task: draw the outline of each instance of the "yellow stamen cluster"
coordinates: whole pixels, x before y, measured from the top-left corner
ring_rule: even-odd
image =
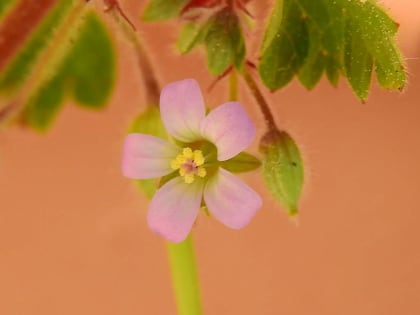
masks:
[[[205,160],[203,156],[202,151],[198,150],[193,150],[188,147],[183,149],[182,153],[177,156],[171,163],[171,167],[174,171],[179,169],[180,176],[184,177],[184,181],[187,183],[192,183],[194,180],[196,175],[200,177],[205,177],[207,173],[205,168],[202,165],[204,164]]]

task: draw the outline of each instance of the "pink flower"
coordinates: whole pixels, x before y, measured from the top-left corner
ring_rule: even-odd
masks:
[[[180,242],[188,236],[203,201],[211,214],[225,225],[234,229],[240,229],[248,223],[263,203],[258,194],[230,172],[220,167],[220,162],[232,158],[246,148],[252,141],[255,135],[255,127],[239,102],[228,102],[216,108],[206,116],[203,98],[196,80],[190,79],[168,84],[163,90],[160,97],[160,109],[163,122],[169,134],[175,139],[174,143],[145,134],[129,134],[125,140],[123,154],[122,171],[125,176],[136,179],[156,178],[171,174],[173,178],[164,184],[155,194],[150,204],[147,219],[151,229],[171,242]]]

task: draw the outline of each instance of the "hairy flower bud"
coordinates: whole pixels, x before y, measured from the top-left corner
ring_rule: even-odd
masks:
[[[295,142],[286,131],[270,130],[262,138],[260,144],[260,151],[264,154],[263,165],[263,173],[265,182],[270,191],[281,204],[286,207],[288,214],[292,216],[297,214],[298,210],[298,204],[303,185],[303,166],[300,152]]]

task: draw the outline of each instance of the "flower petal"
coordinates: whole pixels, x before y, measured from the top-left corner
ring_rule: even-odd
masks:
[[[166,239],[173,242],[180,242],[184,240],[189,233],[196,218],[201,203],[203,187],[203,180],[198,180],[190,184],[185,183],[182,177],[176,177],[160,188],[152,199],[148,212],[148,224],[152,230]]]
[[[215,144],[218,150],[218,160],[223,161],[233,157],[245,149],[252,141],[256,132],[255,126],[239,102],[228,102],[212,110],[203,121],[201,125],[201,132],[203,136]]]
[[[247,225],[254,215],[262,206],[262,201],[258,194],[248,186],[241,180],[226,170],[219,168],[218,172],[207,183],[204,190],[204,200],[210,213],[220,221],[227,226],[234,229],[239,229]]]
[[[165,86],[160,95],[160,106],[162,119],[166,128],[171,135],[178,140],[185,142],[192,142],[200,138],[200,124],[205,116],[205,106],[202,94],[198,83],[192,79],[188,79],[186,80],[178,81]]]
[[[138,179],[155,178],[163,176],[173,171],[171,168],[171,161],[180,153],[181,149],[175,145],[164,140],[153,136],[134,133],[127,135],[124,143],[122,163],[122,171],[124,176],[131,178]]]

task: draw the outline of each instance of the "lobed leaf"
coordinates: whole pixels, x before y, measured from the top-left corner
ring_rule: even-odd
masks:
[[[332,85],[337,85],[340,74],[346,77],[352,88],[358,97],[363,100],[367,98],[370,86],[372,69],[375,69],[379,84],[384,88],[401,89],[406,85],[406,76],[403,59],[400,52],[395,43],[395,36],[398,26],[374,0],[338,0],[334,1],[324,0],[315,1],[311,0],[277,0],[265,32],[261,48],[261,60],[259,66],[259,72],[264,84],[272,90],[276,90],[283,87],[297,76],[303,85],[309,89],[313,88],[325,72]]]

